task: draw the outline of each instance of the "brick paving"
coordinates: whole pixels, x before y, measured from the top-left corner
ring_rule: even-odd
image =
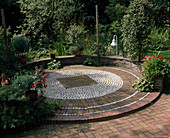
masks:
[[[152,105],[142,110],[132,114],[120,118],[107,120],[103,121],[86,123],[72,123],[54,124],[42,125],[42,126],[31,131],[26,132],[21,136],[27,138],[42,137],[63,138],[122,138],[126,137],[133,138],[141,138],[139,137],[148,138],[152,137],[157,138],[166,138],[170,137],[170,95],[167,95],[163,94],[157,102],[156,102]]]
[[[141,100],[139,100],[141,97],[146,95],[148,93],[138,93],[134,96],[129,98],[124,101],[116,102],[128,96],[133,95],[134,91],[129,84],[133,83],[134,77],[128,74],[124,75],[119,71],[115,71],[113,72],[122,77],[124,82],[120,90],[116,91],[115,95],[111,94],[105,96],[89,99],[80,99],[76,100],[70,99],[65,99],[63,105],[68,107],[79,107],[84,108],[94,106],[103,105],[111,102],[115,103],[108,106],[97,107],[94,109],[89,109],[86,111],[83,110],[86,114],[81,116],[82,111],[80,110],[76,112],[80,115],[70,116],[62,116],[59,123],[56,118],[52,118],[57,121],[50,122],[56,124],[44,124],[39,127],[27,132],[21,134],[21,137],[30,138],[38,137],[67,138],[122,138],[126,137],[133,138],[148,137],[146,138],[155,137],[170,137],[170,95],[162,94],[160,98],[158,98],[160,92],[155,92],[149,93],[146,97]],[[122,105],[126,105],[129,103],[134,103],[132,102],[137,101],[136,103],[124,108],[118,108],[113,111],[106,111],[101,113],[95,114],[88,114],[89,112],[93,112],[93,113],[97,110],[101,111],[110,109],[111,108],[121,107]],[[88,122],[79,122],[80,119],[91,120]],[[63,113],[66,113],[65,110],[69,113],[73,113],[68,109],[63,109]],[[109,71],[113,71],[113,70],[101,68],[97,68],[100,69]],[[69,122],[75,120],[75,118],[78,118],[77,121]],[[77,68],[77,65],[70,68]],[[140,75],[134,72],[133,72],[135,75]],[[84,106],[77,106],[81,104],[80,103]],[[103,118],[105,120],[100,120],[99,119]],[[94,120],[96,117],[98,120]],[[155,101],[151,104],[149,103]],[[157,97],[157,101],[155,100]],[[117,114],[118,116],[114,116]]]
[[[60,101],[62,104],[62,109],[56,111],[56,116],[52,118],[41,121],[44,123],[54,123],[66,121],[81,121],[101,120],[111,118],[116,118],[122,116],[139,109],[142,108],[157,99],[161,92],[139,92],[132,88],[132,85],[134,82],[140,75],[139,73],[124,68],[106,67],[89,67],[81,65],[74,65],[72,66],[67,66],[62,69],[53,71],[49,76],[49,83],[47,91],[47,100],[51,100]],[[92,98],[83,98],[88,96],[92,94]],[[94,78],[99,82],[97,83],[91,79]],[[79,99],[74,99],[78,94],[81,97],[76,97]],[[100,96],[100,92],[98,95],[98,91],[101,91],[102,96]],[[115,89],[116,85],[119,88]],[[76,73],[79,76],[75,76]],[[98,83],[102,83],[99,86]],[[60,88],[61,92],[58,92]],[[111,77],[111,81],[109,80]],[[100,79],[100,81],[97,80]],[[90,85],[90,87],[87,86]]]

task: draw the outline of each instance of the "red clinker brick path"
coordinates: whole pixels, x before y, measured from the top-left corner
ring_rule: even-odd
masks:
[[[170,136],[170,95],[168,95],[162,94],[162,95],[159,100],[152,105],[142,110],[130,115],[115,119],[108,120],[104,121],[87,123],[81,123],[77,124],[75,123],[51,124],[47,125],[43,125],[35,130],[30,131],[23,134],[22,137],[31,138],[37,137],[39,138],[43,137],[62,138],[126,138],[153,138],[169,138]]]

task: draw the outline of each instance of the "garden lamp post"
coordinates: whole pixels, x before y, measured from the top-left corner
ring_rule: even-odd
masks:
[[[113,38],[111,45],[111,46],[115,47],[113,46],[116,46],[116,57],[118,55],[118,51],[117,40],[117,35],[114,35]]]

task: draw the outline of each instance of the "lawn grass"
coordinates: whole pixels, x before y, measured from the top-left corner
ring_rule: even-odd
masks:
[[[170,61],[170,50],[168,49],[169,50],[161,51],[150,51],[146,54],[149,55],[156,55],[160,54],[164,60],[165,59],[166,59]]]

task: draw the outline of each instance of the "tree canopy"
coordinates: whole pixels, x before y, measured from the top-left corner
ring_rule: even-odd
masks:
[[[19,3],[21,8],[21,12],[25,15],[24,22],[22,26],[23,33],[34,38],[35,38],[40,35],[41,35],[42,32],[50,38],[57,38],[58,33],[61,31],[60,29],[67,26],[69,24],[70,24],[72,18],[75,12],[76,12],[81,9],[82,6],[77,4],[78,1],[70,0],[44,0],[46,1],[38,0],[19,0]]]

